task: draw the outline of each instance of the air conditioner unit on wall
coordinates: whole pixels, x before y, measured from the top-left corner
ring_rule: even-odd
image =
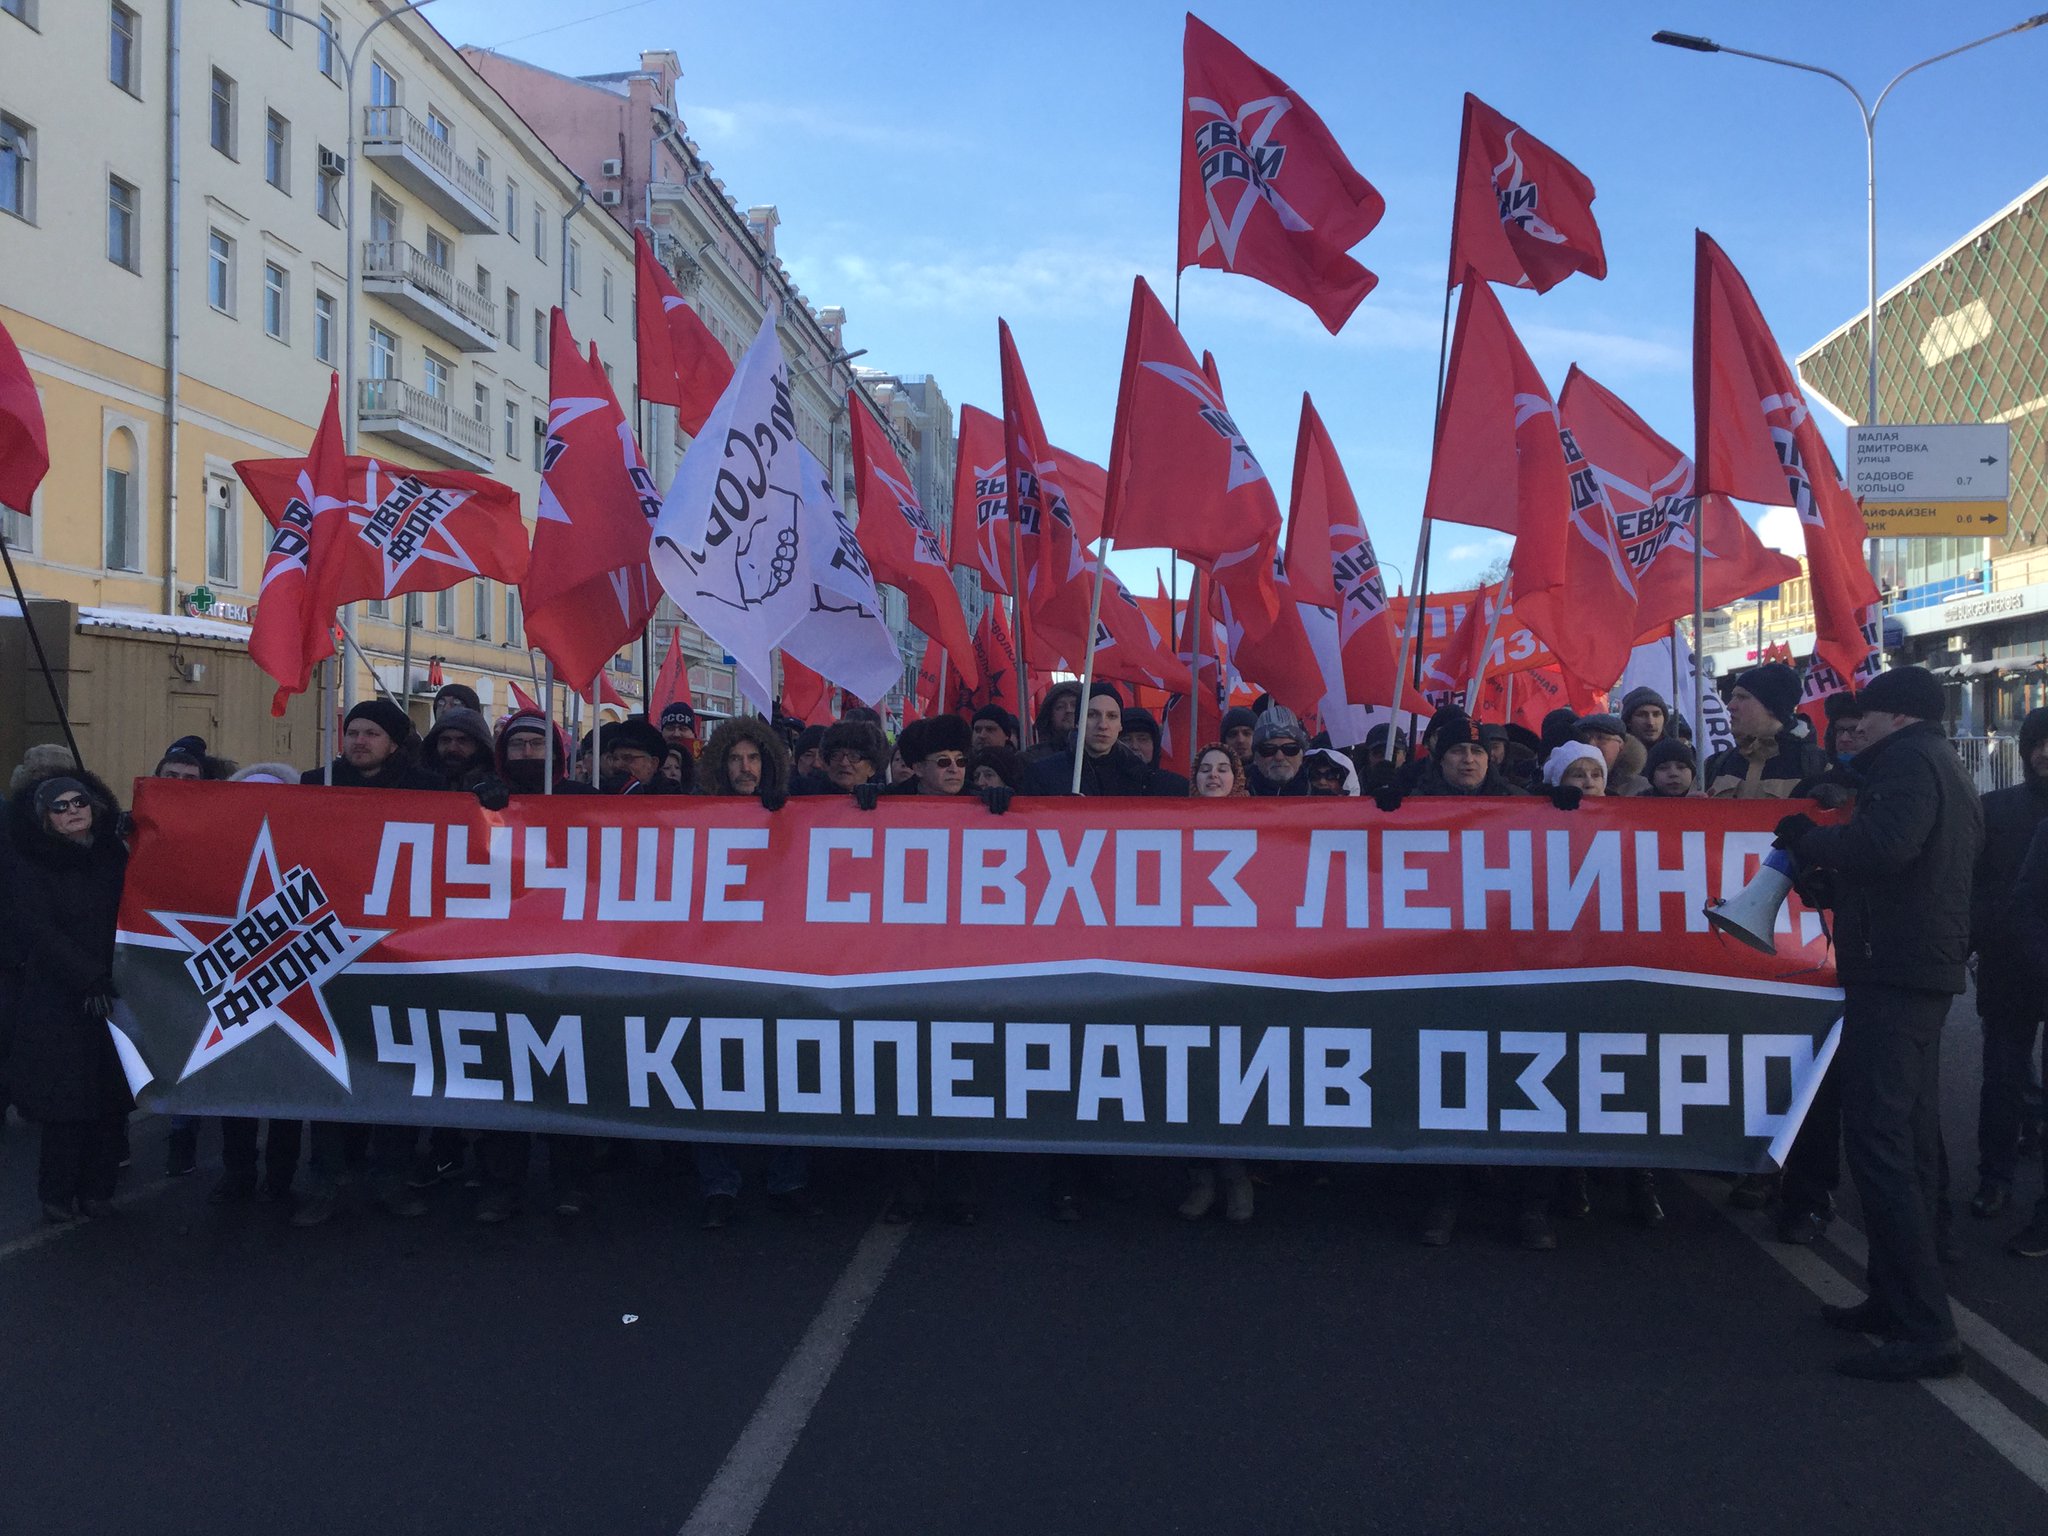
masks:
[[[602,206],[613,207],[621,205],[623,201],[623,192],[617,188],[602,188],[599,193],[599,201]]]
[[[323,147],[319,151],[319,171],[321,175],[338,176],[345,174],[347,161],[342,153]]]
[[[601,163],[601,175],[608,179],[617,179],[623,177],[623,160],[619,158],[606,158]]]

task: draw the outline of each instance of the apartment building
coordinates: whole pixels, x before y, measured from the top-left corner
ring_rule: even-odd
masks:
[[[49,421],[53,466],[33,508],[6,512],[6,533],[44,628],[153,651],[168,700],[111,698],[103,673],[148,678],[153,667],[79,665],[64,677],[86,750],[118,775],[149,768],[174,718],[234,756],[315,760],[313,701],[271,723],[267,687],[244,653],[268,531],[231,469],[235,459],[305,453],[336,370],[352,386],[343,408],[356,452],[491,474],[535,504],[548,401],[548,312],[562,299],[578,340],[596,344],[629,411],[634,400],[631,238],[516,112],[420,14],[362,0],[0,0],[0,314],[26,355]],[[534,677],[515,592],[481,579],[414,600],[408,679],[405,614],[372,604],[358,612],[348,693],[384,688],[415,703],[433,665],[500,708]],[[17,675],[0,645],[0,690],[36,738],[49,735],[40,677]],[[615,685],[638,698],[637,658],[621,655]]]

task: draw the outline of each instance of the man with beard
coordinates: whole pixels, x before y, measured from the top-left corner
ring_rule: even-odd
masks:
[[[473,792],[495,775],[495,744],[490,729],[480,713],[457,706],[442,710],[422,742],[422,766],[425,771],[439,774],[446,788]]]
[[[412,752],[417,739],[409,716],[395,703],[381,697],[361,701],[345,716],[341,754],[331,764],[333,788],[440,789],[441,780],[416,766]],[[326,769],[312,769],[301,775],[301,784],[320,785],[326,782]]]
[[[1283,706],[1274,703],[1260,718],[1253,732],[1247,784],[1253,796],[1306,796],[1311,792],[1309,780],[1302,771],[1309,738],[1297,717]]]
[[[779,734],[765,722],[755,716],[735,716],[719,723],[712,731],[697,767],[699,793],[705,795],[757,797],[766,809],[777,810],[788,800],[790,765],[789,754]]]
[[[848,718],[827,729],[819,744],[822,771],[792,786],[792,792],[801,795],[847,793],[874,780],[878,790],[885,781],[891,750],[878,725],[865,720]]]

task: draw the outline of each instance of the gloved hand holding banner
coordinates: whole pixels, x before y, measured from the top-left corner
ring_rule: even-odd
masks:
[[[1792,900],[1779,916],[1775,957],[1710,932],[1702,907],[1740,891],[1770,848],[1780,803],[1590,799],[1567,815],[1539,799],[1409,800],[1389,813],[1356,801],[1091,801],[1022,797],[999,819],[976,799],[890,798],[866,815],[841,797],[799,800],[772,814],[751,799],[648,802],[520,797],[493,813],[468,796],[362,791],[310,789],[143,781],[120,928],[118,1043],[143,1106],[158,1112],[296,1117],[702,1140],[1405,1161],[1750,1169],[1789,1140],[1829,1053],[1841,1002],[1818,917]]]

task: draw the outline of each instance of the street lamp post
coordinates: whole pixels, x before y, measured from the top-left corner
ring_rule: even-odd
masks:
[[[1909,76],[1929,66],[1997,40],[2048,24],[2048,11],[1925,59],[1898,72],[1870,101],[1843,75],[1820,66],[1719,44],[1707,38],[1665,30],[1653,34],[1652,42],[1702,53],[1723,53],[1823,76],[1841,86],[1856,103],[1866,139],[1867,285],[1867,397],[1865,426],[1878,422],[1879,403],[1877,199],[1876,195],[1876,128],[1879,111],[1894,88]],[[1869,557],[1874,581],[1879,576],[1878,539],[1871,539]],[[1881,646],[1883,603],[1880,586],[1878,617]]]

